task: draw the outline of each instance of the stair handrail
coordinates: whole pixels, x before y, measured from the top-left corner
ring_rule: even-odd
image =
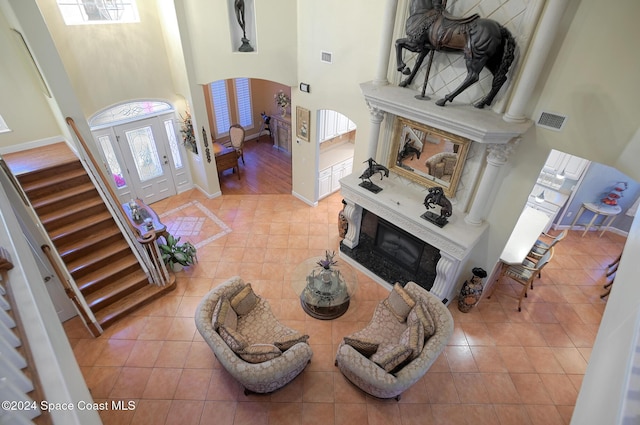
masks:
[[[72,117],[66,117],[66,121],[75,134],[94,169],[95,169],[102,184],[107,190],[112,200],[112,204],[116,204],[119,213],[128,227],[131,233],[144,249],[140,252],[145,254],[150,264],[147,265],[151,281],[158,285],[163,286],[171,281],[171,277],[165,268],[158,249],[150,246],[155,244],[157,238],[155,233],[152,229],[149,234],[142,235],[136,227],[127,218],[127,213],[124,209],[123,205],[118,201],[118,197],[105,176],[101,166],[97,161],[92,153],[74,121]],[[158,270],[158,263],[163,267]]]
[[[80,314],[84,322],[87,326],[94,337],[99,336],[102,332],[98,327],[95,322],[92,321],[83,304],[79,299],[76,293],[68,282],[62,269],[56,260],[49,245],[43,244],[41,248],[52,267],[58,279],[62,284],[64,291],[67,296],[74,304],[77,310]]]

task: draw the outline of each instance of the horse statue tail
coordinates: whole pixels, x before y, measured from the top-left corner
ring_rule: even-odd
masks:
[[[507,79],[506,75],[515,58],[516,44],[515,40],[509,30],[502,26],[500,28],[503,45],[503,56],[500,64],[493,80],[493,87],[497,86],[497,90],[505,83]]]

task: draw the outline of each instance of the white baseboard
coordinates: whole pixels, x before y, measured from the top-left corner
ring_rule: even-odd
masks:
[[[313,202],[309,200],[301,195],[294,191],[291,191],[292,195],[308,205],[313,207],[317,207],[318,206],[318,202]]]

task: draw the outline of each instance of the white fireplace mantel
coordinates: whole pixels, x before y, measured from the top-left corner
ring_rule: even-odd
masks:
[[[444,107],[436,106],[435,99],[427,100],[415,99],[416,92],[409,88],[404,88],[393,85],[377,85],[372,82],[367,82],[360,85],[363,94],[370,108],[410,119],[430,126],[448,131],[476,142],[490,144],[505,144],[512,140],[521,136],[533,124],[529,120],[517,123],[505,121],[502,116],[488,109],[478,109],[473,106],[453,103]]]
[[[451,300],[461,272],[460,267],[468,257],[471,251],[488,227],[486,223],[478,226],[469,224],[464,220],[464,214],[454,209],[453,215],[449,219],[449,223],[441,228],[420,217],[426,210],[423,204],[427,192],[405,185],[399,177],[392,176],[381,181],[375,178],[375,184],[383,188],[381,192],[375,194],[359,186],[360,180],[356,172],[340,180],[341,192],[347,205],[343,212],[349,224],[347,234],[343,242],[348,248],[354,248],[359,243],[362,210],[368,210],[387,221],[392,223],[439,250],[441,257],[436,267],[436,279],[430,291],[442,300]]]

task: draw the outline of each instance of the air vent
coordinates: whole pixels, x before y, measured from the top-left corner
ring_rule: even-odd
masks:
[[[568,116],[565,116],[553,113],[542,111],[535,125],[542,127],[553,130],[557,131],[561,131],[566,122]]]
[[[321,61],[327,63],[332,63],[332,54],[331,52],[321,51]]]

